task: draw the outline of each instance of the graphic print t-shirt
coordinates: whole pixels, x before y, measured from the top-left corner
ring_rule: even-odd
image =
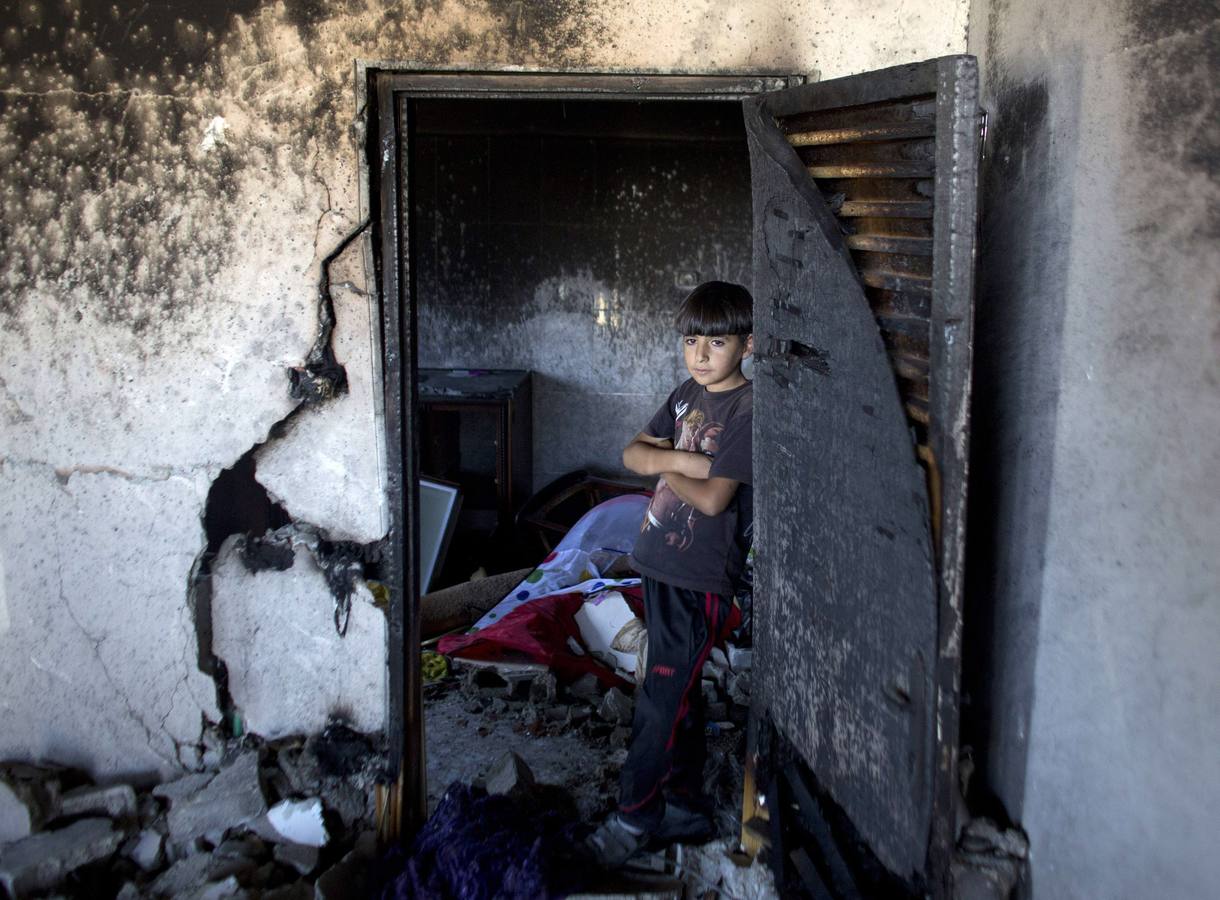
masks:
[[[644,430],[650,435],[671,440],[675,449],[702,453],[713,460],[709,476],[731,478],[740,483],[732,501],[721,514],[708,517],[680,499],[663,477],[659,480],[631,556],[636,569],[643,574],[675,586],[731,596],[747,550],[741,539],[752,523],[752,383],[725,392],[710,392],[690,378],[673,392]]]

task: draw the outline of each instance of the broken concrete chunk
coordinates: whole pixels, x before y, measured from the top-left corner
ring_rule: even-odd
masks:
[[[277,761],[280,769],[284,774],[292,788],[293,793],[308,794],[316,790],[322,775],[316,755],[305,749],[298,750],[283,750],[279,753]]]
[[[0,883],[11,897],[15,897],[46,890],[55,886],[77,868],[106,858],[114,853],[122,843],[123,833],[114,829],[110,820],[102,818],[82,819],[60,830],[39,833],[5,846],[0,865]]]
[[[1022,860],[1027,858],[1029,849],[1028,840],[1021,832],[1015,829],[1000,830],[994,822],[984,817],[972,819],[965,827],[958,845],[964,854],[987,854],[995,856],[1006,856]]]
[[[345,855],[339,862],[316,880],[314,894],[315,900],[362,900],[367,896],[369,860],[355,850]]]
[[[149,872],[154,871],[160,867],[165,860],[164,847],[164,836],[152,829],[146,829],[130,841],[125,851],[125,855],[144,871]]]
[[[196,794],[214,778],[214,773],[192,773],[184,776],[174,781],[156,785],[151,792],[154,797],[168,801],[172,804]]]
[[[192,797],[173,803],[168,816],[170,835],[174,841],[184,843],[197,836],[217,831],[221,832],[245,823],[267,811],[267,805],[259,777],[259,760],[257,751],[250,751],[241,755],[212,779],[205,787]]]
[[[727,682],[727,693],[731,701],[741,706],[750,706],[750,675],[746,673],[730,676]]]
[[[255,834],[246,834],[239,837],[226,839],[212,851],[214,858],[260,860],[268,853],[266,843]]]
[[[86,786],[73,789],[63,794],[60,803],[60,817],[72,817],[93,814],[106,815],[113,819],[124,820],[134,819],[137,812],[137,799],[135,791],[130,785],[120,784],[106,787]]]
[[[294,881],[289,884],[263,892],[261,896],[262,900],[314,900],[315,894],[314,887],[305,881]]]
[[[728,659],[730,668],[735,672],[749,671],[752,667],[753,652],[752,648],[740,648],[735,646],[729,645],[728,650]]]
[[[324,808],[338,814],[345,828],[352,828],[361,820],[370,815],[370,806],[373,796],[371,791],[363,791],[346,781],[337,779],[326,779],[319,786]]]
[[[634,710],[634,704],[633,700],[616,687],[612,687],[605,695],[598,709],[598,715],[604,720],[622,725],[631,724]]]
[[[266,813],[253,819],[245,823],[245,827],[249,832],[267,842],[272,843],[279,841],[283,839],[271,824],[268,819]]]
[[[585,673],[573,682],[567,689],[572,696],[594,704],[599,703],[603,693],[600,683],[596,676],[591,673]]]
[[[0,845],[16,841],[29,836],[33,830],[31,811],[24,800],[4,781],[0,781]]]
[[[529,687],[529,698],[532,703],[552,703],[556,701],[558,690],[558,682],[556,676],[548,671],[533,678]]]
[[[10,763],[0,767],[0,843],[19,839],[40,830],[58,814],[60,790],[59,771],[25,763]]]
[[[318,864],[320,854],[318,847],[298,844],[291,842],[284,842],[274,845],[273,856],[275,861],[291,868],[303,876],[311,874]]]
[[[320,800],[315,799],[300,801],[283,801],[268,811],[267,818],[281,839],[310,847],[322,847],[327,844],[329,837],[322,816],[322,805]]]
[[[221,898],[235,898],[248,896],[241,887],[237,876],[228,876],[227,878],[207,884],[190,894],[188,900],[221,900]]]
[[[196,888],[206,880],[211,861],[210,854],[199,852],[186,857],[176,862],[155,879],[149,887],[149,891],[155,896],[176,897]]]
[[[710,661],[716,666],[720,668],[729,668],[730,666],[728,657],[722,649],[718,647],[713,647],[710,654]]]
[[[140,900],[140,891],[137,885],[133,882],[127,881],[120,889],[115,896],[115,900]]]
[[[484,783],[488,794],[510,794],[516,790],[532,788],[536,782],[533,774],[526,762],[514,752],[509,751],[498,760]]]
[[[1011,872],[997,868],[973,866],[956,860],[951,866],[951,874],[953,886],[953,897],[957,900],[1006,900],[1011,896],[1016,880],[1015,866]]]
[[[258,863],[251,859],[243,857],[234,857],[226,858],[213,855],[206,873],[207,881],[218,882],[231,878],[236,878],[241,881],[246,881],[251,878],[258,868]]]
[[[588,720],[592,714],[587,706],[573,706],[567,707],[568,711],[568,722],[573,725],[578,725]]]

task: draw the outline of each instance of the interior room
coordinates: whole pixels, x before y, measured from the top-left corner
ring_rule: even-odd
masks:
[[[748,281],[751,248],[748,156],[738,103],[720,101],[526,100],[414,100],[409,160],[412,256],[420,370],[507,370],[528,373],[515,401],[527,416],[514,435],[507,516],[515,515],[532,494],[572,471],[623,480],[621,450],[686,376],[671,317],[692,287],[705,280]],[[433,411],[443,396],[421,378],[421,473],[462,484],[462,506],[445,573],[431,590],[464,580],[481,567],[490,573],[532,565],[539,547],[516,548],[505,520],[497,542],[477,511],[495,507],[494,486],[476,476],[494,474],[494,415],[450,412],[461,421],[459,446],[445,442],[444,418]],[[472,399],[483,393],[488,377],[472,374],[461,383],[447,382],[449,398],[465,384]]]

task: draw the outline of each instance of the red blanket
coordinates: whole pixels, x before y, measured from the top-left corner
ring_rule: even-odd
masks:
[[[438,649],[442,654],[470,659],[507,662],[525,662],[546,664],[562,682],[572,682],[587,672],[594,674],[605,688],[631,686],[588,653],[576,653],[569,644],[569,637],[582,647],[580,632],[574,617],[587,598],[581,593],[566,593],[539,598],[517,607],[497,622],[477,632],[450,636],[441,639]],[[637,616],[643,618],[642,589],[637,586],[614,588],[621,593]]]

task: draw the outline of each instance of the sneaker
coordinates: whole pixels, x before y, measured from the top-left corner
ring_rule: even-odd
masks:
[[[616,869],[622,866],[648,843],[650,836],[648,832],[627,823],[618,813],[610,815],[585,841],[585,848],[596,863],[604,869]]]
[[[705,843],[715,835],[715,829],[712,819],[706,814],[669,801],[666,805],[662,821],[651,836],[655,844],[668,845],[676,843],[693,844]]]

